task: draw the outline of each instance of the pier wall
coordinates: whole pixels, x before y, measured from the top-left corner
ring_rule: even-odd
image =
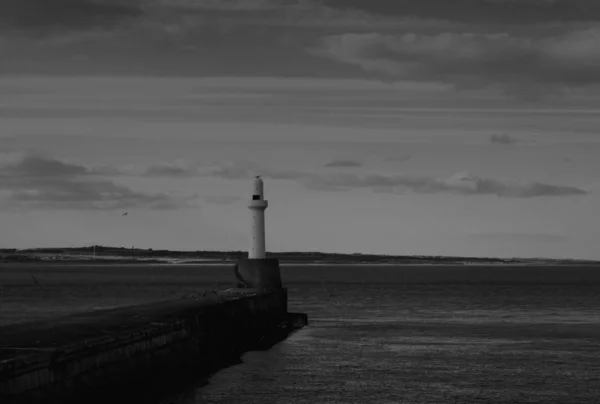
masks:
[[[259,349],[285,337],[291,330],[307,324],[306,316],[290,314],[287,310],[287,289],[259,291],[246,289],[234,295],[224,297],[218,302],[209,303],[195,300],[159,303],[112,310],[115,316],[119,316],[112,326],[105,325],[102,333],[82,339],[77,337],[77,319],[56,325],[40,324],[36,331],[35,326],[6,328],[0,338],[4,351],[0,361],[0,402],[37,404],[55,402],[66,403],[91,394],[138,383],[152,383],[169,372],[194,368],[195,372],[211,372],[249,350]],[[67,326],[72,328],[74,332],[60,331]]]

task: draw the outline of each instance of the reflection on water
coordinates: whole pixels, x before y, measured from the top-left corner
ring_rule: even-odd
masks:
[[[163,402],[177,404],[232,403],[436,403],[596,403],[600,395],[600,317],[599,282],[545,285],[457,284],[403,284],[387,272],[378,274],[376,270],[369,270],[374,281],[357,284],[332,281],[328,284],[293,283],[293,277],[288,277],[291,310],[308,312],[310,325],[267,351],[245,353],[242,363],[223,370],[211,377],[208,384],[195,386]]]

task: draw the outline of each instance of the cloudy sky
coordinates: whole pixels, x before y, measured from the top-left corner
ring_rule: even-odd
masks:
[[[270,251],[315,250],[332,252],[520,257],[562,257],[600,259],[600,1],[594,0],[147,0],[1,0],[0,11],[0,247],[76,246],[98,244],[147,248],[236,250],[248,248],[250,178],[263,174],[267,200],[267,244]]]

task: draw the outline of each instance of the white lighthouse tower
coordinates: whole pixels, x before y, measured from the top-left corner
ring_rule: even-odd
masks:
[[[251,211],[252,222],[251,229],[251,235],[250,246],[248,254],[248,259],[264,259],[266,255],[265,226],[265,211],[268,206],[268,202],[264,198],[264,185],[260,176],[256,176],[253,182],[252,200],[250,202],[248,207]]]
[[[251,225],[250,244],[247,258],[243,258],[239,259],[235,268],[235,275],[238,281],[238,287],[247,288],[251,288],[259,290],[279,290],[283,288],[280,274],[279,261],[277,258],[266,258],[265,239],[265,213],[268,203],[264,198],[264,186],[261,178],[258,176],[253,179],[253,185],[252,198],[249,203],[248,207],[251,212]]]

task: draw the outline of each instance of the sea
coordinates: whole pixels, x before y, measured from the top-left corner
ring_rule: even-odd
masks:
[[[238,363],[162,397],[159,404],[275,403],[279,404],[398,403],[535,403],[600,404],[600,266],[462,266],[306,265],[301,266],[282,266],[282,276],[289,293],[290,311],[308,313],[309,325],[267,350],[247,352]]]

